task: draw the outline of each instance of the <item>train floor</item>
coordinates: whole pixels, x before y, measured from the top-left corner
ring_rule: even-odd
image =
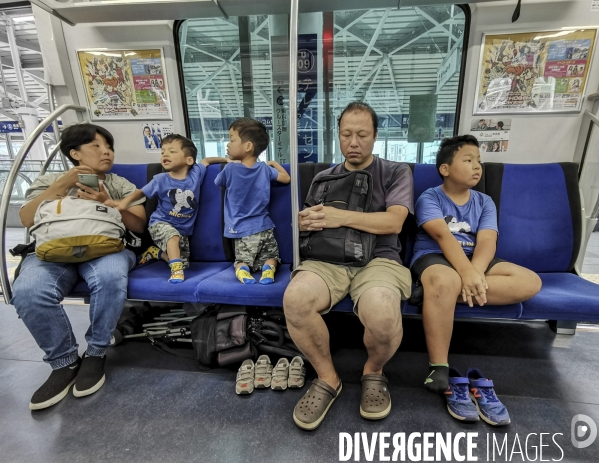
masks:
[[[496,429],[481,421],[468,424],[457,421],[448,414],[444,397],[426,392],[422,385],[428,371],[426,350],[420,318],[404,319],[405,335],[399,350],[384,370],[389,379],[393,407],[390,415],[382,421],[365,421],[359,416],[360,378],[366,356],[361,339],[363,331],[356,316],[333,313],[325,318],[331,332],[332,356],[345,386],[322,425],[312,433],[297,429],[292,418],[292,408],[306,390],[257,390],[249,396],[235,395],[235,368],[199,372],[192,361],[156,351],[146,341],[126,342],[107,350],[106,384],[94,395],[79,399],[70,394],[61,402],[46,410],[32,412],[27,408],[32,394],[46,379],[51,369],[41,361],[41,352],[11,307],[0,304],[0,462],[205,462],[320,462],[349,461],[383,461],[394,454],[402,462],[401,437],[397,437],[397,449],[391,439],[404,432],[405,452],[413,451],[413,461],[428,461],[416,458],[417,446],[423,437],[414,433],[452,433],[455,445],[452,462],[466,452],[466,439],[458,440],[459,433],[476,433],[470,452],[479,461],[531,461],[542,440],[543,461],[589,462],[599,460],[599,441],[586,448],[575,448],[571,441],[571,423],[574,416],[582,414],[599,423],[599,333],[596,326],[581,326],[574,336],[554,334],[545,322],[456,321],[449,363],[463,372],[470,367],[478,367],[494,381],[497,393],[510,412],[512,425]],[[66,309],[83,352],[85,348],[84,334],[88,326],[87,305],[68,305]],[[368,458],[362,437],[366,437],[367,448],[378,433],[389,433],[387,450],[376,447],[374,460]],[[357,447],[355,433],[363,433]],[[315,375],[309,370],[308,380]]]

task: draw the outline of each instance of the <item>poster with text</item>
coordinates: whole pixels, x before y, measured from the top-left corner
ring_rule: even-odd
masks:
[[[581,110],[596,34],[596,29],[562,31],[495,35],[485,35],[483,39],[474,111],[475,114],[522,113],[531,112],[576,112]]]
[[[154,123],[145,123],[141,125],[141,132],[145,149],[147,153],[161,153],[162,141],[165,137],[174,133],[174,124]]]
[[[470,135],[476,137],[479,143],[479,147],[481,155],[487,152],[504,152],[508,151],[509,145],[509,136],[512,124],[512,120],[507,118],[478,118],[471,121]]]
[[[162,50],[157,48],[147,50],[124,50],[78,51],[78,60],[92,120],[115,120],[172,119]]]

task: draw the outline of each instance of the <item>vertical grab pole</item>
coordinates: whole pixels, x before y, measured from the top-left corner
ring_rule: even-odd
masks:
[[[296,269],[300,262],[299,255],[299,232],[298,215],[299,211],[298,164],[297,110],[297,65],[298,43],[298,4],[299,0],[291,0],[290,22],[289,33],[289,139],[290,143],[289,150],[290,159],[292,216],[293,259],[293,268]]]

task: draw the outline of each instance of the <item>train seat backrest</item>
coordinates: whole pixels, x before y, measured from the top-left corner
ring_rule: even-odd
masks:
[[[571,272],[581,245],[582,228],[581,205],[577,178],[578,165],[574,163],[528,164],[512,164],[486,163],[487,192],[495,201],[498,211],[499,232],[496,256],[528,268],[536,272]]]
[[[198,213],[196,218],[194,232],[190,239],[190,260],[197,262],[223,262],[229,260],[226,256],[223,239],[223,225],[224,217],[222,195],[222,189],[213,183],[221,168],[221,164],[216,164],[208,167],[200,192],[200,197],[198,205]]]
[[[269,215],[275,226],[275,236],[279,249],[280,258],[283,264],[293,264],[292,220],[291,207],[291,188],[290,184],[282,184],[274,180],[271,184],[271,192],[269,208]],[[289,165],[283,165],[289,174]]]
[[[475,189],[490,195],[497,206],[499,229],[497,256],[539,272],[567,272],[572,270],[581,242],[581,213],[577,177],[577,165],[572,163],[521,165],[493,163],[486,163],[481,181]],[[196,229],[190,243],[192,261],[215,262],[232,261],[231,249],[227,253],[223,244],[223,210],[221,189],[214,184],[214,179],[221,169],[220,165],[209,166],[201,191]],[[292,240],[290,199],[291,187],[273,182],[271,190],[270,215],[276,226],[275,235],[279,244],[282,263],[292,263]],[[434,165],[411,164],[414,182],[414,202],[426,189],[439,185],[441,180]],[[143,186],[156,173],[160,171],[160,164],[148,165],[115,165],[112,171],[127,178],[138,186]],[[301,199],[305,198],[312,179],[317,173],[329,167],[329,163],[299,164]],[[404,248],[404,263],[409,266],[416,230],[414,219],[410,215],[399,238]]]

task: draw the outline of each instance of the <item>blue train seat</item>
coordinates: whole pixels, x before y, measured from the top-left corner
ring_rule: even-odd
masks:
[[[577,178],[577,165],[572,163],[522,165],[486,163],[481,181],[476,189],[491,196],[497,206],[499,230],[497,256],[536,271],[544,282],[539,294],[524,303],[502,306],[469,307],[462,304],[456,304],[456,318],[543,319],[586,321],[599,321],[599,285],[587,281],[574,274],[574,263],[581,245],[582,221]],[[135,269],[129,274],[129,299],[177,302],[219,303],[281,307],[284,293],[290,277],[292,261],[291,187],[272,182],[270,214],[276,226],[275,234],[280,249],[281,263],[274,285],[241,285],[234,276],[234,253],[232,241],[223,237],[223,191],[213,183],[222,166],[211,165],[202,186],[195,232],[191,239],[191,267],[186,272],[186,281],[175,286],[167,282],[168,268],[165,262],[158,262]],[[434,165],[410,164],[413,173],[415,202],[426,189],[439,185],[441,180]],[[144,165],[115,165],[113,171],[141,187],[161,169],[159,164]],[[409,265],[413,252],[414,239],[417,228],[413,217],[409,216],[400,235],[403,262]],[[312,178],[331,164],[300,164],[300,204],[305,199]],[[352,312],[352,301],[347,297],[332,310]],[[419,314],[421,309],[402,302],[402,313]],[[87,295],[88,289],[82,281],[74,290],[73,295]],[[149,201],[146,207],[148,217],[155,206]]]

